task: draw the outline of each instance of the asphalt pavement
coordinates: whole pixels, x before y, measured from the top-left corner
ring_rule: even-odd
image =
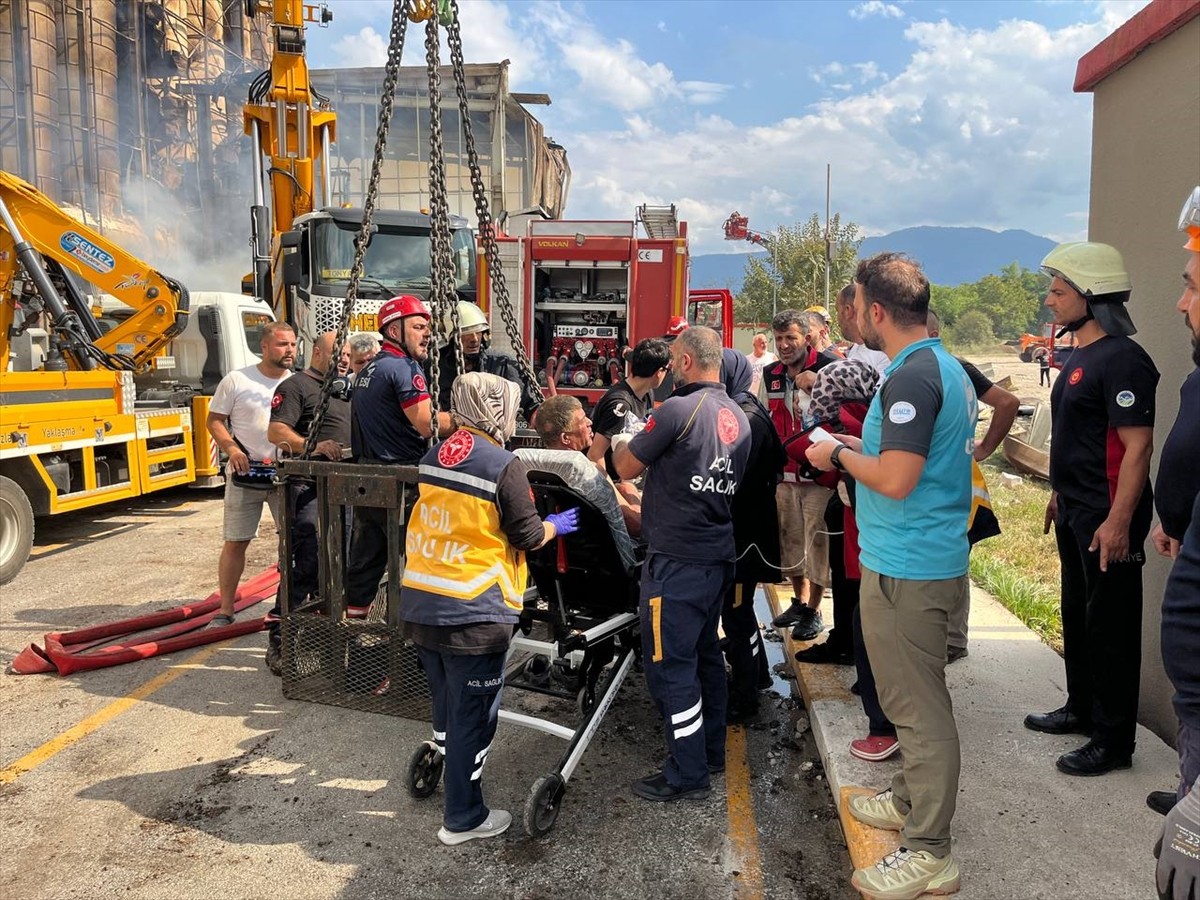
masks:
[[[753,727],[730,729],[727,769],[706,801],[658,805],[634,798],[629,782],[656,769],[663,755],[662,730],[639,672],[632,672],[570,784],[556,826],[545,838],[530,839],[517,824],[500,838],[445,848],[434,838],[440,823],[440,793],[418,802],[405,789],[406,764],[414,748],[428,736],[428,724],[285,699],[263,663],[265,636],[256,634],[124,666],[67,676],[0,674],[0,895],[6,899],[86,897],[175,898],[569,897],[640,898],[852,898],[849,859],[812,734],[795,732],[806,718],[785,681]],[[220,541],[220,496],[181,490],[40,522],[34,557],[15,581],[0,589],[0,666],[44,634],[135,616],[202,599],[212,590]],[[554,766],[565,744],[557,738],[502,724],[484,775],[489,803],[519,816],[534,780]],[[572,724],[573,704],[510,690],[505,707]],[[251,547],[248,574],[272,564],[273,541],[264,531]],[[265,604],[242,615],[265,613]]]

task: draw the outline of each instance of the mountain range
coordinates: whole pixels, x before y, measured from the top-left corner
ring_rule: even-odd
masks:
[[[920,261],[930,281],[935,284],[954,285],[975,281],[989,274],[998,274],[1003,267],[1015,262],[1027,269],[1036,270],[1042,259],[1056,244],[1053,240],[1022,230],[1007,230],[1000,232],[982,228],[919,226],[900,230],[884,235],[864,239],[859,251],[860,259],[885,250],[903,252]],[[748,253],[704,254],[691,257],[691,287],[727,287],[736,294],[741,288]],[[754,251],[764,256],[766,251]]]

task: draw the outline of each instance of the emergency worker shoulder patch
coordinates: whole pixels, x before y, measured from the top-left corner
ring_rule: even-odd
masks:
[[[453,467],[462,463],[469,455],[473,449],[474,439],[473,435],[464,429],[460,429],[440,445],[438,452],[438,460],[441,465],[448,467]]]
[[[283,402],[283,397],[279,393],[275,393],[272,397],[271,404],[272,409],[278,408]]]
[[[655,420],[653,416],[651,416],[644,426],[643,431],[645,433],[650,433],[655,426]]]
[[[1134,393],[1129,390],[1122,390],[1115,396],[1115,401],[1118,406],[1122,408],[1130,408],[1134,403],[1136,398]]]
[[[917,414],[916,408],[910,403],[906,401],[898,401],[891,406],[888,412],[888,417],[891,422],[895,424],[905,424],[912,421],[916,418]]]
[[[418,391],[424,391],[427,389],[427,385],[423,375],[417,373],[413,375],[412,381],[414,389]]]
[[[718,413],[717,422],[718,436],[722,443],[727,444],[731,444],[738,438],[740,431],[740,426],[734,413],[729,408],[721,408]]]
[[[1078,384],[1082,380],[1084,372],[1083,368],[1081,367],[1075,369],[1071,374],[1069,378],[1069,384],[1074,385]]]

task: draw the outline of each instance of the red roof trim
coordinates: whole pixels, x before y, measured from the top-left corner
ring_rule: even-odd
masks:
[[[1150,45],[1166,37],[1200,14],[1200,0],[1154,0],[1079,60],[1074,87],[1074,92],[1089,92],[1100,82],[1132,60]]]

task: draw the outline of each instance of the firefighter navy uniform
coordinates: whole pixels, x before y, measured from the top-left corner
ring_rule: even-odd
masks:
[[[430,398],[421,366],[398,347],[386,341],[381,350],[358,374],[351,398],[351,436],[352,450],[356,463],[416,465],[429,443],[411,423],[404,411]],[[355,508],[352,537],[347,568],[347,605],[356,614],[363,614],[373,601],[387,564],[387,511],[381,508],[362,506]],[[406,493],[403,515],[406,525],[416,499],[416,491],[409,489]]]
[[[406,566],[402,581],[399,616],[406,636],[413,640],[429,681],[433,702],[433,740],[445,753],[445,829],[453,833],[473,830],[489,817],[480,782],[497,724],[506,652],[523,604],[527,573],[524,551],[541,545],[545,533],[533,503],[524,463],[480,431],[464,427],[423,456],[419,467],[420,493],[406,535]]]
[[[672,788],[683,791],[708,787],[710,770],[724,767],[727,691],[724,659],[718,643],[718,627],[724,595],[733,578],[736,555],[731,512],[732,498],[745,471],[750,450],[750,427],[742,410],[728,397],[721,383],[698,382],[680,387],[651,416],[644,430],[631,439],[628,450],[648,468],[643,496],[643,536],[649,546],[641,580],[640,607],[643,654],[648,688],[663,718],[668,754],[661,774]]]

